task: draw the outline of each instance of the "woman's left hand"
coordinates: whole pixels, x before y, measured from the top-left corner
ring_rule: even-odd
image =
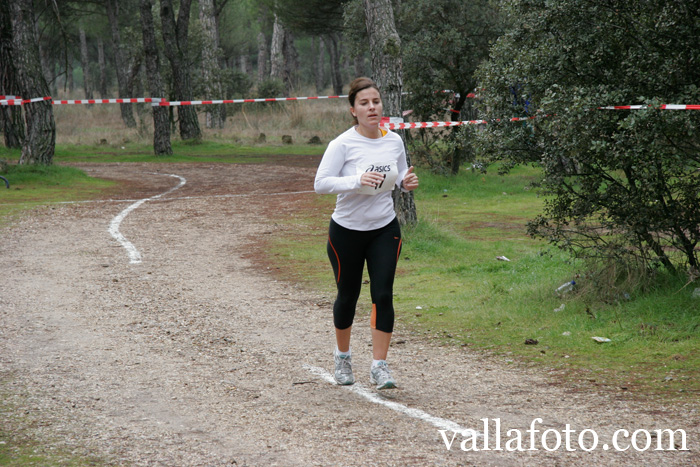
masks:
[[[402,182],[402,186],[404,190],[411,191],[418,187],[419,183],[417,175],[413,172],[414,168],[412,165],[408,170],[408,171]]]

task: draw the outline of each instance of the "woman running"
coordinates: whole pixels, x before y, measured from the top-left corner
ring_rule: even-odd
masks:
[[[338,292],[333,308],[336,341],[334,378],[339,385],[354,384],[350,345],[351,331],[360,292],[365,261],[370,279],[372,306],[370,325],[372,329],[373,362],[370,371],[370,381],[380,389],[395,388],[396,384],[387,365],[386,360],[394,325],[393,286],[396,267],[401,248],[401,232],[394,210],[392,191],[395,185],[405,192],[418,188],[418,178],[407,165],[403,141],[397,134],[380,128],[383,107],[379,89],[371,79],[362,77],[351,82],[349,94],[350,111],[356,124],[329,143],[318,169],[315,180],[315,191],[320,194],[337,194],[336,206],[330,222],[327,250],[333,270]]]

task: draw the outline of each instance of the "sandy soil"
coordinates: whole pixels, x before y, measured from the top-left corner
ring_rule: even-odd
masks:
[[[700,465],[700,428],[698,404],[667,406],[624,392],[603,391],[585,384],[564,384],[546,370],[512,364],[465,349],[442,347],[399,326],[389,358],[401,388],[379,394],[368,383],[370,333],[366,319],[357,320],[354,338],[356,383],[354,390],[328,383],[320,372],[332,370],[333,335],[328,297],[316,296],[294,284],[279,281],[255,259],[260,235],[276,235],[278,228],[263,215],[271,210],[290,214],[312,196],[312,184],[314,159],[301,157],[266,165],[224,165],[206,164],[152,165],[135,164],[81,165],[91,175],[123,181],[114,200],[46,206],[0,230],[0,252],[3,268],[0,292],[0,390],[5,394],[0,416],[5,429],[27,432],[48,452],[59,451],[96,457],[102,465],[250,465],[310,466],[323,465],[496,465]],[[651,438],[652,450],[616,452],[611,443],[615,430],[668,429],[686,430],[688,451],[655,451],[657,438]],[[142,263],[131,264],[125,248],[107,233],[111,221],[135,201],[161,194],[179,184],[171,173],[187,179],[182,188],[142,204],[123,219],[119,230],[142,254]],[[485,417],[489,424],[489,451],[483,449],[483,437],[477,443],[478,450],[462,451],[473,444],[459,432],[448,450],[440,426],[482,430]],[[548,452],[539,440],[546,429],[557,430],[563,442],[559,449]],[[595,430],[600,442],[590,453],[577,446],[583,429]],[[523,451],[508,452],[505,442],[516,437],[520,430]],[[495,419],[501,423],[502,450],[495,450]],[[531,450],[529,427],[538,417],[535,450]],[[547,432],[548,448],[556,447],[556,433]],[[565,445],[567,424],[572,431],[569,452]],[[619,447],[630,447],[630,438],[619,437]],[[593,445],[590,431],[583,438],[585,448]],[[640,434],[637,445],[643,447],[647,439]],[[443,432],[449,442],[455,433]]]

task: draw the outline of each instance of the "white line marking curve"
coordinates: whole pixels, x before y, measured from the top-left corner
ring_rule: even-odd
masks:
[[[341,387],[363,397],[371,402],[381,405],[408,416],[414,418],[427,422],[442,430],[449,430],[457,433],[461,433],[465,432],[465,428],[452,421],[431,415],[419,409],[411,408],[396,402],[385,400],[375,393],[357,383]],[[304,365],[311,373],[332,384],[337,385],[332,375],[323,368],[308,365]],[[481,432],[476,432],[476,436],[483,436]]]
[[[146,202],[160,198],[184,186],[186,182],[186,178],[173,174],[156,174],[169,176],[180,179],[180,183],[176,186],[162,193],[149,198],[142,199],[130,205],[114,218],[111,222],[108,230],[112,237],[120,243],[127,251],[131,264],[137,264],[142,262],[142,258],[140,253],[136,247],[128,240],[123,235],[119,230],[120,225],[127,215]]]

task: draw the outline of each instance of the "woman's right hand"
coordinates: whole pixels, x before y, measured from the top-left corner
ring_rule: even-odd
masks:
[[[360,180],[362,185],[366,186],[375,187],[379,186],[385,179],[385,175],[377,172],[366,172],[362,174]]]

